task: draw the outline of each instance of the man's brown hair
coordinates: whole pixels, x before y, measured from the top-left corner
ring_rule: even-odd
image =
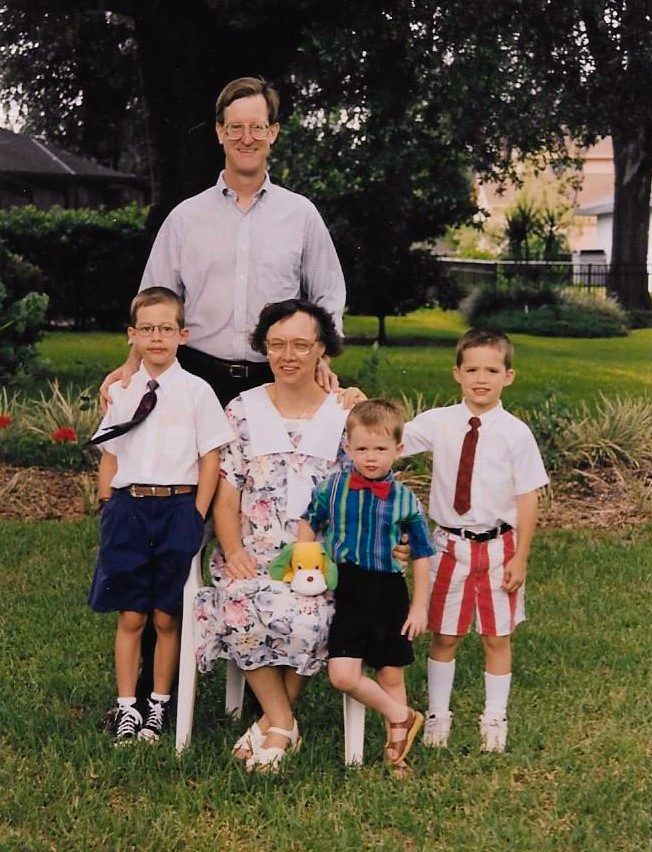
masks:
[[[514,348],[512,343],[508,336],[502,331],[484,328],[471,328],[458,341],[456,347],[456,363],[457,367],[461,367],[463,360],[463,353],[468,349],[487,346],[503,350],[504,354],[504,361],[506,369],[511,369],[514,352]]]
[[[226,108],[237,99],[253,96],[260,94],[264,96],[267,106],[269,125],[275,124],[278,120],[278,116],[280,100],[278,93],[272,84],[260,77],[242,77],[228,83],[218,95],[216,103],[216,120],[218,124],[224,125],[224,113]]]
[[[385,431],[394,439],[397,444],[401,443],[404,423],[404,414],[400,407],[392,401],[379,398],[373,398],[358,403],[353,406],[347,418],[346,425],[347,436],[350,437],[353,428],[358,425],[375,432]]]
[[[160,304],[168,303],[174,306],[176,310],[176,317],[180,329],[185,328],[184,303],[177,293],[167,288],[157,286],[144,289],[135,296],[131,303],[130,312],[130,318],[131,326],[135,327],[137,320],[137,313],[140,308]]]

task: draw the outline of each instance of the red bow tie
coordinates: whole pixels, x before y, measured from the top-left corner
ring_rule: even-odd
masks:
[[[353,471],[350,476],[349,487],[352,490],[360,490],[364,489],[369,490],[377,497],[381,499],[387,499],[390,493],[392,484],[391,480],[384,480],[380,481],[367,479],[355,471]]]

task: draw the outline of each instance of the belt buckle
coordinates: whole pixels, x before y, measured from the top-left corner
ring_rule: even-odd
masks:
[[[466,528],[460,528],[460,532],[459,533],[460,537],[464,540],[471,540],[472,536],[469,533]]]
[[[141,499],[144,495],[137,493],[136,490],[137,486],[135,484],[131,484],[128,489],[129,493],[132,497],[136,498]]]
[[[240,379],[244,378],[248,378],[248,366],[244,364],[233,363],[229,365],[229,374],[232,378],[236,378]]]

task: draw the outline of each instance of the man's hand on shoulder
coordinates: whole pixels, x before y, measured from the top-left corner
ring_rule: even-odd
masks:
[[[112,401],[109,391],[110,386],[119,380],[124,388],[128,386],[133,375],[139,369],[140,360],[137,356],[133,357],[133,349],[126,362],[120,367],[114,370],[105,377],[99,389],[101,411],[104,416],[107,412],[108,408]]]
[[[330,358],[324,355],[318,360],[316,368],[315,377],[317,384],[327,392],[336,392],[339,388],[339,381],[337,376],[330,368]]]

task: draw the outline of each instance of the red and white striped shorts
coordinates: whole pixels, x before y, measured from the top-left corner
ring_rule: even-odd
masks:
[[[435,534],[435,542],[439,550],[431,561],[431,575],[432,587],[427,625],[433,633],[456,636],[468,633],[475,617],[475,629],[480,635],[510,635],[519,623],[525,619],[524,585],[510,595],[501,588],[504,565],[515,552],[515,534],[512,529],[495,539],[485,542],[478,542],[451,535],[440,529]]]

